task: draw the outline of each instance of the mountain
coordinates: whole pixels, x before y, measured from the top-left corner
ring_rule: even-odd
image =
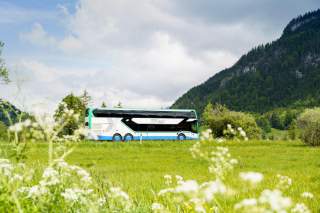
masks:
[[[9,125],[12,123],[10,122],[14,123],[17,121],[18,117],[19,116],[25,114],[13,105],[8,102],[1,99],[0,100],[0,122],[1,122],[8,126]],[[10,118],[9,120],[8,118],[8,114]],[[11,122],[10,120],[11,118]]]
[[[210,78],[205,82],[191,89],[176,101],[170,108],[193,108],[200,112],[204,109],[208,102],[225,104],[230,109],[240,111],[257,112],[262,113],[276,108],[287,107],[295,108],[316,106],[320,105],[320,9],[298,17],[292,20],[285,28],[280,38],[270,43],[256,47],[240,58],[233,66],[218,73]]]

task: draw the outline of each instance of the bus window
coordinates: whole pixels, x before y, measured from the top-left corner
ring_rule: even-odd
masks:
[[[199,132],[198,131],[198,129],[197,122],[195,121],[191,123],[191,131],[195,133]]]

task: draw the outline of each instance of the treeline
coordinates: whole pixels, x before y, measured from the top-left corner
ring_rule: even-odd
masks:
[[[281,130],[287,130],[291,128],[291,126],[295,124],[295,121],[299,115],[303,112],[303,109],[299,109],[281,108],[282,109],[277,109],[261,114],[254,114],[255,118],[258,125],[263,131],[267,133],[271,132],[271,128],[273,128]]]
[[[294,140],[299,138],[299,129],[297,125],[297,121],[300,116],[305,110],[304,108],[295,109],[287,108],[281,108],[259,114],[260,113],[239,112],[228,109],[225,105],[222,105],[218,103],[214,104],[209,103],[205,108],[204,111],[200,117],[200,123],[203,128],[210,128],[212,132],[215,137],[223,137],[224,133],[227,129],[228,124],[236,128],[243,128],[248,134],[247,136],[251,139],[257,138],[263,139],[267,139],[271,140],[276,139],[286,140],[290,139]],[[285,134],[280,138],[279,135],[275,135],[275,131],[276,132]]]

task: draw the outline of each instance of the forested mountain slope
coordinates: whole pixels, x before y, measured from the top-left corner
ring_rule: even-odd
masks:
[[[171,108],[193,108],[201,112],[208,102],[224,104],[231,109],[240,111],[263,112],[282,107],[308,107],[320,105],[320,9],[298,17],[294,19],[286,26],[281,37],[276,41],[256,47],[246,54],[241,57],[235,65],[218,73],[202,84],[191,89],[176,101]]]
[[[1,99],[0,100],[0,122],[4,123],[5,125],[9,125],[12,123],[18,122],[17,121],[17,119],[24,115],[24,114],[27,115],[21,111],[13,105],[8,102]]]

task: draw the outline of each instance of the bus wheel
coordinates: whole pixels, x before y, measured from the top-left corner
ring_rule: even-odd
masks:
[[[117,133],[113,135],[112,140],[113,141],[117,142],[122,141],[122,136],[119,134]]]
[[[183,141],[181,140],[186,140],[186,136],[182,133],[180,133],[177,137],[178,140]]]
[[[124,137],[124,141],[132,141],[133,139],[133,135],[129,133],[127,133]]]

